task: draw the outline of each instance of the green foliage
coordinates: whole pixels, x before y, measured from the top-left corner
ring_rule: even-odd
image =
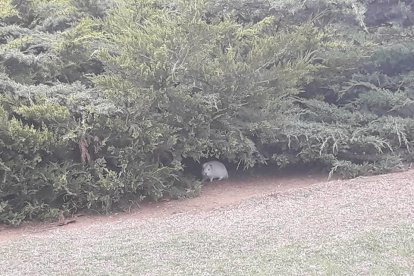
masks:
[[[13,0],[2,0],[0,3],[0,18],[5,19],[12,17],[17,15],[17,12],[13,6],[12,1]]]
[[[139,129],[148,124],[145,120],[151,121],[151,128],[160,130],[147,140],[156,144],[169,144],[165,150],[173,152],[176,158],[183,156],[196,160],[209,156],[224,157],[232,161],[242,161],[248,166],[264,161],[245,129],[245,125],[254,124],[264,119],[263,114],[273,112],[273,116],[278,117],[278,112],[272,108],[282,98],[300,93],[301,83],[310,81],[318,66],[311,63],[313,56],[312,52],[319,42],[314,37],[316,30],[310,25],[296,28],[290,32],[273,33],[275,21],[270,17],[248,26],[237,23],[230,15],[216,24],[209,24],[205,19],[199,7],[196,14],[194,8],[207,4],[200,1],[191,6],[185,1],[179,3],[174,13],[167,9],[154,9],[152,1],[141,5],[135,10],[126,4],[109,15],[107,19],[110,28],[104,30],[106,37],[104,42],[107,46],[98,53],[100,58],[109,74],[101,74],[94,79],[97,86],[101,87],[128,119],[126,127],[133,123],[137,123]],[[172,144],[166,142],[171,137],[180,137]],[[260,115],[249,118],[252,112]],[[118,45],[117,49],[111,52],[113,45]],[[143,136],[148,130],[139,132]],[[196,16],[187,16],[193,12]],[[119,32],[124,28],[127,32]]]
[[[280,167],[310,165],[323,167],[333,175],[344,177],[393,171],[412,161],[414,134],[414,74],[412,17],[403,10],[413,8],[409,1],[290,1],[181,0],[174,2],[151,0],[92,0],[18,1],[2,1],[0,23],[0,222],[17,224],[26,219],[54,219],[60,211],[71,213],[84,209],[108,212],[126,202],[146,199],[157,200],[163,197],[180,198],[197,195],[200,190],[198,171],[192,172],[184,164],[195,164],[208,158],[217,158],[246,169],[263,163]],[[385,6],[390,12],[378,14]]]

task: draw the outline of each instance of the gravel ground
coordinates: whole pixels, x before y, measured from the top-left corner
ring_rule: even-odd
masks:
[[[195,213],[184,213],[163,217],[122,219],[78,228],[59,228],[40,234],[32,234],[0,243],[0,275],[239,275],[414,275],[414,170],[405,172],[371,177],[363,177],[346,181],[330,181],[288,191],[266,195],[243,201],[239,204],[225,207],[211,211]]]

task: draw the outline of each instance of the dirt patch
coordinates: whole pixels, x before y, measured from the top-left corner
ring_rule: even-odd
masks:
[[[413,275],[414,239],[414,170],[405,172],[344,180],[327,181],[316,176],[286,176],[232,179],[228,182],[218,182],[206,185],[200,198],[151,204],[128,214],[86,217],[82,218],[76,223],[36,233],[26,232],[14,239],[0,243],[0,265],[3,275],[61,275],[63,271],[67,275],[127,274],[140,275],[258,275],[330,275],[335,274],[360,275],[388,275],[392,274]]]
[[[141,204],[140,208],[134,208],[127,212],[120,212],[109,215],[86,215],[76,218],[76,223],[72,223],[59,228],[66,230],[76,229],[94,224],[107,223],[123,220],[142,218],[160,217],[187,212],[193,213],[209,211],[231,205],[237,204],[247,199],[298,188],[306,187],[316,183],[326,181],[327,177],[323,175],[311,173],[293,174],[287,173],[277,175],[273,174],[259,177],[244,177],[240,176],[227,181],[217,181],[205,184],[199,197],[183,200],[166,201],[154,203],[147,203]],[[52,223],[26,223],[19,227],[15,228],[0,225],[0,242],[7,241],[29,235],[42,234],[58,227],[56,222]]]

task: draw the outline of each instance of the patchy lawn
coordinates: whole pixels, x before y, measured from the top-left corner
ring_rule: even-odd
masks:
[[[401,173],[359,178],[353,180],[324,182],[313,185],[246,199],[214,210],[203,210],[163,216],[125,217],[81,226],[56,228],[35,234],[29,233],[0,243],[0,275],[242,275],[414,275],[414,170]]]

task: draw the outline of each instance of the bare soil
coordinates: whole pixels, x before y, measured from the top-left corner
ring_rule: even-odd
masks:
[[[40,223],[32,222],[26,223],[16,228],[3,225],[0,224],[0,243],[25,236],[46,234],[51,230],[58,228],[69,231],[93,225],[104,223],[115,223],[121,220],[151,218],[168,216],[179,213],[196,213],[209,211],[222,208],[228,206],[238,204],[247,199],[292,190],[309,186],[313,184],[327,181],[327,176],[319,174],[311,173],[295,172],[297,173],[273,174],[267,174],[266,176],[254,177],[239,176],[225,181],[214,181],[211,183],[205,183],[199,197],[181,200],[176,200],[156,202],[147,202],[126,212],[119,212],[108,215],[93,215],[89,214],[76,217],[76,222],[59,227],[57,222],[47,223]]]

